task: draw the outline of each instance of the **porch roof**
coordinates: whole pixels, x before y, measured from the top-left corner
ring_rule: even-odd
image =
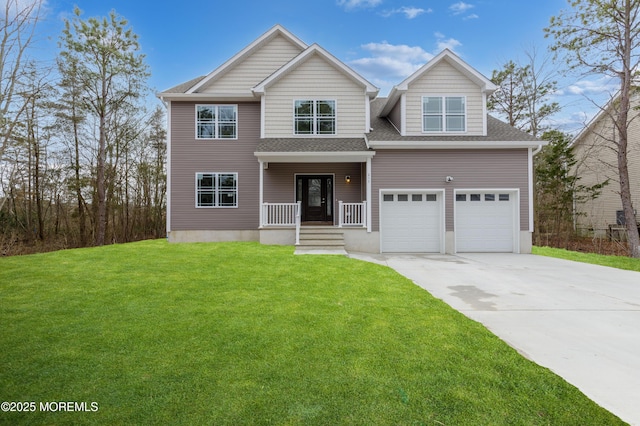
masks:
[[[364,138],[267,138],[259,141],[254,155],[261,161],[270,162],[364,162],[375,155],[375,151],[369,149]]]

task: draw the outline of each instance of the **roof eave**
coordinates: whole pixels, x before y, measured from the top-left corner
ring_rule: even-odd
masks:
[[[536,148],[549,144],[545,141],[375,141],[369,140],[369,144],[372,149],[513,149]]]
[[[314,163],[312,162],[325,163],[338,163],[365,162],[375,155],[375,151],[354,151],[350,152],[338,151],[316,152],[268,152],[260,151],[253,153],[259,160],[265,162],[292,163],[303,162]]]
[[[212,101],[235,102],[241,102],[256,101],[256,98],[253,93],[247,92],[208,93],[177,93],[164,92],[157,94],[157,97],[164,101]]]

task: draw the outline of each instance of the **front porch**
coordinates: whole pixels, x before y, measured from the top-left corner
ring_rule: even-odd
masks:
[[[344,229],[359,229],[367,233],[367,202],[353,203],[337,202],[337,223],[329,222],[318,222],[312,221],[302,222],[302,201],[294,203],[263,203],[261,207],[261,242],[269,244],[266,240],[270,240],[277,236],[277,240],[269,243],[274,244],[288,243],[292,235],[294,239],[292,243],[298,246],[309,246],[326,248],[326,246],[339,245],[344,249]],[[270,237],[263,242],[263,234]],[[288,241],[281,241],[282,237]]]
[[[371,160],[376,152],[369,149],[364,138],[295,138],[289,139],[262,139],[254,153],[259,163],[259,223],[260,241],[265,244],[301,244],[301,228],[312,226],[342,230],[345,246],[357,250],[371,244],[373,237],[371,223]],[[375,246],[380,246],[376,236]]]

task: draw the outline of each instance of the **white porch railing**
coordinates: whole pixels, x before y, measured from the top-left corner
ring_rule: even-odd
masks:
[[[358,226],[367,227],[367,204],[366,200],[361,203],[345,203],[339,200],[339,227],[346,226]]]
[[[296,226],[296,245],[299,245],[300,226],[301,218],[301,202],[295,203],[262,203],[262,226]]]

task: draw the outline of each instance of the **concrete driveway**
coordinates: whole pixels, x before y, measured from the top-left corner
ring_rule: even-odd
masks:
[[[640,425],[640,273],[532,255],[514,254],[413,255],[372,255],[351,253],[350,257],[386,265],[394,269],[468,317],[481,323],[527,358],[553,371],[578,388],[591,399],[632,425]]]

